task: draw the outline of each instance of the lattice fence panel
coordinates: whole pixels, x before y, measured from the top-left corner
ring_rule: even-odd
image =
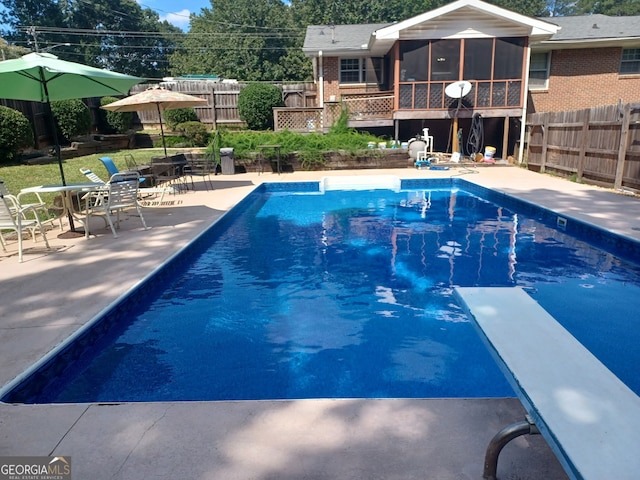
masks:
[[[393,95],[388,95],[384,96],[380,96],[353,98],[343,97],[343,101],[346,106],[350,118],[357,120],[370,119],[391,118],[393,111]]]
[[[323,120],[322,109],[316,108],[309,109],[307,108],[294,109],[288,108],[279,108],[274,110],[275,130],[287,130],[301,132],[301,131],[314,132],[321,132],[323,128]]]

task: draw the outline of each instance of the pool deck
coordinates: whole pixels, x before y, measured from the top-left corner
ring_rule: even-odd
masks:
[[[148,403],[47,405],[39,406],[0,404],[0,456],[71,456],[73,480],[191,479],[195,480],[418,479],[481,479],[485,447],[496,432],[508,424],[523,419],[524,412],[518,399],[422,399],[358,400],[331,400]],[[196,191],[165,197],[167,205],[143,209],[149,230],[143,231],[136,216],[125,216],[118,240],[107,230],[97,230],[94,238],[59,239],[59,229],[48,231],[53,251],[44,251],[42,242],[25,241],[25,263],[18,263],[16,242],[9,243],[7,254],[0,251],[0,386],[14,379],[190,241],[261,182],[316,180],[324,176],[365,175],[396,175],[402,178],[440,178],[455,175],[483,186],[493,188],[630,237],[640,239],[640,198],[511,167],[491,166],[466,173],[462,167],[446,171],[406,169],[310,172],[276,175],[239,174],[215,177],[215,189],[207,192],[199,182]],[[498,478],[559,480],[568,478],[541,436],[525,436],[511,442],[500,455]]]

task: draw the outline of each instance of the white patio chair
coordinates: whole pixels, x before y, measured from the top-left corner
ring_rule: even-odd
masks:
[[[55,220],[54,218],[50,218],[50,212],[48,207],[38,192],[20,193],[16,197],[16,195],[11,194],[3,180],[0,178],[0,193],[12,204],[12,211],[16,211],[25,208],[32,208],[39,212],[39,219],[44,223]],[[62,219],[59,219],[60,229],[63,229]],[[25,200],[27,195],[31,196],[30,201]]]
[[[16,232],[18,240],[18,246],[19,262],[23,262],[23,231],[29,231],[34,241],[37,242],[36,230],[39,230],[44,240],[46,247],[50,248],[44,229],[39,219],[35,207],[30,206],[21,208],[11,200],[8,199],[0,192],[0,231],[8,230]],[[6,251],[6,242],[3,235],[0,232],[0,242],[4,251]]]
[[[121,172],[113,175],[110,180],[105,186],[104,191],[100,192],[103,195],[89,195],[85,197],[85,237],[89,239],[89,224],[91,216],[96,215],[104,215],[112,231],[114,238],[117,238],[116,227],[119,228],[120,218],[120,212],[126,208],[134,208],[140,218],[145,230],[148,228],[145,222],[138,199],[139,179],[139,174],[136,172]],[[112,217],[115,212],[115,227]]]
[[[139,196],[139,200],[144,200],[146,197],[160,195],[158,202],[160,205],[163,200],[166,193],[174,194],[176,190],[172,187],[139,187],[138,190]],[[106,182],[91,170],[87,168],[80,168],[80,172],[84,174],[89,180],[95,183],[102,183],[106,185]],[[140,206],[146,206],[144,203]]]

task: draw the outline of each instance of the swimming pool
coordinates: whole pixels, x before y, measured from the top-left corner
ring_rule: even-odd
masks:
[[[640,306],[640,270],[637,264],[637,244],[459,179],[402,181],[389,189],[348,191],[325,190],[317,183],[263,185],[147,281],[32,370],[23,381],[4,389],[2,401],[33,403],[252,399],[292,398],[501,397],[515,395],[452,296],[452,286],[524,286],[531,295],[637,393],[640,389],[637,377],[639,329],[635,314]]]

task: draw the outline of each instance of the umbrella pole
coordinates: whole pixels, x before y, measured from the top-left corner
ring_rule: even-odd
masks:
[[[54,146],[58,164],[61,177],[62,185],[66,186],[66,182],[61,155],[58,132],[48,96],[48,92],[46,82],[43,82],[45,95],[47,99],[46,104],[50,121],[51,130],[54,137]],[[67,213],[70,230],[72,232],[76,232],[72,212],[69,208]],[[62,201],[65,201],[64,197]],[[72,204],[70,207],[73,208]]]
[[[163,128],[162,116],[161,112],[160,105],[161,104],[157,103],[157,108],[161,132],[161,136],[163,145],[165,158],[167,157],[167,150],[166,145]]]

